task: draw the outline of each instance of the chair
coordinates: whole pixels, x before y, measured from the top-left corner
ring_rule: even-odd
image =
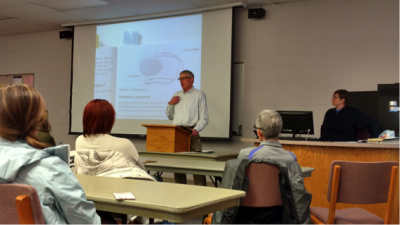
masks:
[[[282,201],[280,193],[279,180],[279,176],[280,170],[277,166],[261,163],[252,163],[246,167],[246,175],[249,180],[249,186],[246,192],[246,195],[241,204],[241,206],[252,207],[263,207],[280,206],[282,205]],[[270,182],[275,181],[277,182]]]
[[[208,214],[205,218],[204,217],[203,224],[212,224],[212,219],[213,213]]]
[[[280,169],[276,166],[263,163],[250,163],[246,168],[246,175],[249,180],[249,186],[246,192],[246,197],[244,197],[240,206],[251,207],[263,207],[282,206],[282,200],[281,193],[279,185],[279,177]],[[204,225],[208,225],[212,223],[211,222],[212,214],[204,219]]]
[[[43,224],[45,223],[43,215],[41,208],[41,204],[36,190],[35,188],[29,185],[21,184],[0,184],[0,223],[5,224]]]
[[[396,187],[398,180],[398,162],[363,162],[341,161],[332,161],[331,166],[327,197],[330,204],[329,209],[318,207],[311,207],[311,219],[313,224],[377,224],[390,223],[391,218]],[[336,210],[336,203],[361,204],[387,203],[387,208],[384,220],[377,216],[361,208],[351,208]]]

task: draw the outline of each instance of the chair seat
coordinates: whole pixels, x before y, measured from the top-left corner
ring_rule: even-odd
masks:
[[[384,222],[381,218],[363,209],[359,208],[347,208],[349,209],[336,210],[335,213],[335,219],[334,223],[337,224],[383,224]],[[315,207],[313,207],[309,210],[311,210],[311,214],[312,214],[324,223],[327,224],[329,211],[327,208]]]

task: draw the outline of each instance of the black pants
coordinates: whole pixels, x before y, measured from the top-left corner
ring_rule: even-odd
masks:
[[[101,219],[101,223],[104,224],[118,224],[115,220],[110,212],[103,211],[97,210],[96,211],[100,218]]]
[[[235,219],[233,223],[236,224],[280,224],[282,223],[283,207],[284,206],[262,207],[247,207],[241,206],[239,209]]]

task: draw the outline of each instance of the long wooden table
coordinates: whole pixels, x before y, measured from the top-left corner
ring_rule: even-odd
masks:
[[[155,171],[190,174],[210,176],[222,177],[224,169],[226,162],[213,161],[195,160],[189,160],[177,158],[164,158],[148,157],[144,157],[140,156],[140,159],[142,162],[147,161],[157,161],[150,163],[144,163],[146,170]],[[311,177],[311,173],[315,169],[311,167],[301,167],[304,177]]]
[[[328,182],[331,162],[335,160],[341,160],[367,162],[384,161],[394,161],[399,162],[399,142],[391,142],[379,144],[365,143],[326,142],[306,141],[299,141],[279,140],[283,148],[294,153],[297,157],[299,164],[313,166],[315,170],[312,177],[304,180],[306,189],[313,195],[311,206],[314,207],[323,207],[328,208],[329,204],[327,200],[327,196]],[[386,204],[363,205],[343,204],[337,204],[337,209],[356,207],[362,208],[371,212],[382,218],[385,216]],[[395,199],[394,210],[392,222],[399,224],[399,187],[397,187]],[[258,146],[260,142],[258,139],[242,138],[241,140],[245,142],[250,142],[254,143],[254,146]]]
[[[96,209],[111,212],[135,215],[166,220],[176,223],[180,223],[217,211],[239,205],[239,199],[245,197],[245,192],[241,191],[206,187],[190,185],[184,185],[169,183],[155,182],[131,179],[127,179],[80,175],[76,175],[77,178],[84,190],[87,199],[95,203]],[[130,192],[135,196],[136,200],[131,200],[117,201],[112,194],[118,192]]]
[[[236,159],[238,155],[238,153],[225,153],[219,152],[209,153],[187,152],[170,153],[162,152],[142,151],[138,151],[139,155],[145,157],[169,158],[182,159],[198,160],[217,161],[223,161],[225,162],[231,159]]]

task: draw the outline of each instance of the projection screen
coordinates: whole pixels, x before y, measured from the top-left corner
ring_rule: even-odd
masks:
[[[106,99],[114,106],[116,113],[116,120],[111,134],[132,135],[146,135],[146,129],[140,124],[172,124],[165,114],[168,102],[175,92],[182,90],[181,86],[178,80],[180,71],[185,70],[190,70],[195,74],[194,87],[203,91],[207,97],[208,112],[210,121],[207,127],[199,134],[203,137],[216,138],[229,138],[230,127],[231,77],[232,55],[232,8],[200,13],[118,23],[75,26],[74,30],[72,70],[72,89],[70,123],[70,134],[77,134],[82,133],[82,118],[85,105],[93,99]]]

